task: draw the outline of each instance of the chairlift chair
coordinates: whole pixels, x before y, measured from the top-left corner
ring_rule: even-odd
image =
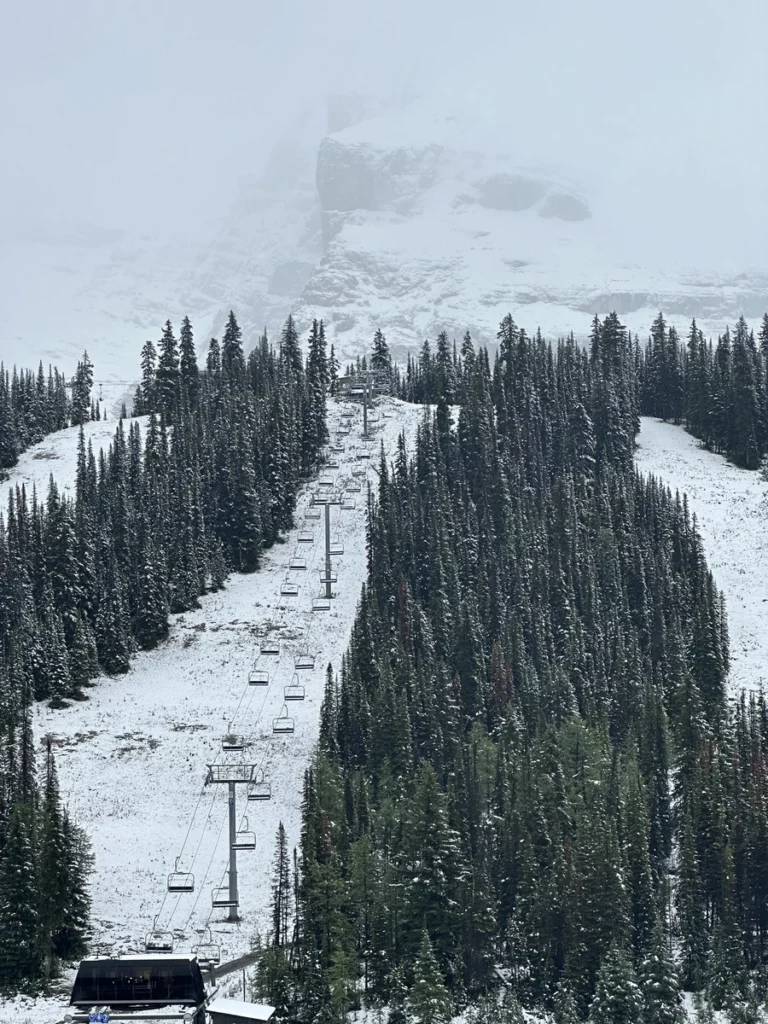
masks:
[[[305,521],[315,521],[320,519],[322,514],[319,508],[316,509],[311,507],[305,512],[304,517]]]
[[[356,503],[355,498],[347,497],[342,499],[340,507],[343,510],[354,510],[356,507]]]
[[[271,800],[271,783],[266,775],[262,772],[259,778],[255,779],[249,784],[247,792],[247,799],[250,801],[266,801]]]
[[[338,470],[340,466],[339,460],[335,458],[332,458],[327,461],[326,465],[326,469],[331,470]],[[341,446],[337,446],[331,447],[333,451],[343,451],[343,445]]]
[[[299,588],[298,584],[287,581],[284,581],[281,585],[280,592],[281,596],[290,597],[298,597],[299,593]]]
[[[352,469],[352,477],[356,479],[364,478],[366,474],[366,470],[361,467]]]
[[[320,581],[321,585],[332,584],[336,584],[338,581],[338,575],[336,570],[331,569],[329,572],[325,569],[320,569]]]
[[[229,752],[237,752],[245,749],[245,737],[241,735],[228,732],[222,739],[222,750]]]
[[[312,612],[318,612],[329,611],[331,606],[330,599],[324,596],[319,596],[312,599]]]
[[[284,705],[280,715],[273,719],[273,734],[293,734],[295,729],[294,719],[288,715],[287,707]]]
[[[359,460],[368,460],[372,457],[370,451],[360,450],[355,457]]]
[[[301,652],[295,657],[294,666],[296,670],[314,670],[315,666],[315,656],[307,652]]]
[[[302,555],[296,553],[291,556],[289,563],[289,569],[295,571],[307,570],[307,559]]]
[[[167,881],[167,891],[174,893],[190,893],[194,891],[194,875],[189,872],[182,872],[178,870],[179,857],[175,862],[174,869],[169,875]]]
[[[317,486],[324,491],[327,491],[332,489],[334,485],[334,479],[328,477],[318,478]]]
[[[256,846],[256,837],[255,832],[248,830],[248,820],[246,816],[244,820],[244,828],[237,830],[232,848],[237,851],[248,851],[255,850]]]
[[[314,532],[310,530],[299,530],[297,538],[298,543],[310,544],[314,543]]]
[[[338,537],[331,539],[329,546],[329,553],[333,556],[339,556],[344,554],[344,542]]]
[[[303,701],[305,698],[305,687],[300,684],[292,682],[284,687],[284,701]]]
[[[194,954],[198,962],[201,967],[208,967],[220,965],[221,960],[221,950],[219,945],[213,942],[211,930],[207,927],[206,932],[206,939],[198,943],[193,949]]]
[[[280,652],[280,646],[279,641],[272,639],[263,639],[260,644],[260,653],[265,656],[279,656]]]
[[[148,934],[145,939],[145,952],[150,953],[173,953],[173,935],[171,931],[161,929],[157,927],[157,915],[153,922],[153,928]]]
[[[346,409],[341,412],[340,417],[342,419],[348,420],[354,418],[355,414],[354,410],[350,409]]]
[[[229,908],[238,906],[238,901],[231,898],[229,892],[229,886],[223,886],[212,888],[212,908]]]

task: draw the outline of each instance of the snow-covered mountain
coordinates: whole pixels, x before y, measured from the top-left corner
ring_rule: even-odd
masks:
[[[304,329],[313,316],[323,317],[342,358],[366,349],[374,329],[381,325],[398,357],[443,329],[459,338],[468,328],[478,341],[492,341],[500,318],[509,310],[523,326],[554,336],[571,330],[585,336],[591,316],[615,309],[630,327],[644,334],[659,308],[684,328],[694,315],[708,332],[719,331],[742,313],[756,320],[768,306],[768,273],[658,268],[658,253],[639,264],[631,244],[631,219],[620,222],[604,201],[597,177],[551,161],[535,162],[475,100],[451,105],[436,96],[374,104],[348,96],[330,101],[325,123],[311,117],[274,149],[261,175],[245,179],[224,224],[206,241],[184,243],[79,225],[8,230],[0,251],[0,268],[10,301],[0,303],[0,356],[8,363],[54,360],[68,368],[87,346],[101,380],[132,380],[137,372],[139,347],[146,337],[157,337],[164,318],[190,315],[201,344],[220,329],[228,308],[235,308],[249,341],[265,326],[273,336],[290,310]]]

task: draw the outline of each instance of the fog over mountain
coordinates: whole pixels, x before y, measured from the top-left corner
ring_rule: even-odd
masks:
[[[606,1],[462,4],[394,1],[386,9],[339,0],[321,5],[266,2],[100,4],[77,0],[65,7],[49,1],[8,11],[0,48],[0,230],[0,356],[7,362],[58,359],[66,366],[87,346],[104,377],[128,378],[135,373],[138,347],[167,318],[190,313],[202,343],[232,305],[252,335],[266,325],[272,334],[291,308],[303,322],[314,313],[325,316],[342,352],[353,354],[379,322],[402,352],[441,328],[489,337],[500,313],[509,309],[527,326],[551,333],[586,329],[590,314],[614,308],[643,332],[658,305],[682,320],[696,314],[713,331],[736,316],[761,314],[766,290],[768,131],[768,71],[758,43],[768,35],[768,11],[762,1],[618,5]]]

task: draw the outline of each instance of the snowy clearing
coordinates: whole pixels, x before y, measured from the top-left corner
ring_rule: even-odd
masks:
[[[339,577],[330,611],[312,612],[312,598],[320,594],[324,547],[323,520],[305,520],[315,482],[301,490],[294,530],[266,554],[258,574],[232,576],[222,592],[201,598],[201,609],[172,617],[170,639],[154,651],[138,653],[126,677],[98,679],[88,702],[57,711],[39,705],[35,712],[36,737],[54,734],[62,794],[77,821],[88,830],[94,845],[95,871],[92,881],[94,952],[139,951],[158,914],[157,927],[173,931],[177,951],[192,950],[209,925],[225,960],[247,951],[257,931],[265,932],[268,922],[271,874],[278,823],[283,821],[291,851],[299,839],[303,773],[315,745],[327,663],[339,671],[366,573],[365,512],[366,480],[374,484],[380,440],[391,459],[400,431],[411,439],[423,411],[418,407],[388,399],[380,403],[382,428],[364,461],[359,459],[362,416],[358,408],[336,470],[323,470],[320,476],[355,482],[355,509],[331,509],[331,538],[342,543],[345,552],[331,559]],[[244,785],[237,788],[239,828],[256,832],[256,850],[238,853],[241,922],[226,924],[227,910],[211,909],[211,889],[227,882],[227,786],[203,786],[207,763],[256,764],[271,780],[272,800],[247,803]],[[294,658],[303,651],[315,656],[315,668],[297,672],[307,696],[286,705],[296,727],[293,735],[272,735],[272,721],[284,708],[284,687],[294,680]],[[34,1020],[40,1024],[60,1019],[62,1000],[39,999],[0,1004],[0,1022]],[[195,892],[181,895],[166,893],[166,880],[178,857],[180,870],[195,873]],[[54,475],[65,488],[75,473],[65,454],[64,433],[75,451],[78,433],[62,432]],[[231,731],[246,735],[245,751],[224,755],[221,738]],[[35,452],[29,451],[11,478],[34,480]],[[248,686],[248,674],[254,665],[270,670],[269,687]],[[260,655],[260,637],[280,638],[280,656]],[[329,404],[330,441],[335,444],[341,406]],[[280,597],[281,584],[287,580],[300,584],[298,597]],[[306,558],[307,570],[288,571],[294,553]],[[313,530],[313,543],[298,543],[299,531]]]
[[[758,473],[737,468],[722,457],[700,448],[698,441],[680,427],[643,417],[635,461],[640,470],[661,478],[668,487],[687,493],[689,508],[696,516],[708,564],[726,599],[731,650],[731,690],[768,688],[768,482]]]
[[[48,492],[49,478],[53,476],[61,493],[74,497],[78,442],[80,426],[73,426],[50,434],[39,443],[31,447],[20,456],[17,466],[7,470],[8,479],[0,481],[0,512],[4,517],[7,510],[9,493],[13,488],[25,486],[28,502],[35,488],[39,499],[44,501]],[[90,441],[98,465],[99,450],[108,449],[114,437],[119,421],[111,418],[104,420],[89,422],[83,425],[86,447]],[[149,417],[138,417],[123,423],[127,434],[128,422],[139,422],[143,432]]]

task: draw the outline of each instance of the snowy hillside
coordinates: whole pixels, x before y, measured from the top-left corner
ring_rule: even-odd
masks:
[[[657,252],[639,256],[633,247],[631,221],[619,221],[605,204],[596,168],[574,169],[542,152],[523,151],[493,113],[476,114],[488,107],[439,92],[395,105],[335,99],[327,118],[308,116],[273,151],[262,174],[242,180],[239,196],[219,229],[182,241],[78,224],[30,230],[0,242],[0,268],[8,299],[0,304],[0,358],[10,363],[43,358],[70,370],[85,347],[96,363],[96,380],[135,380],[140,346],[147,337],[158,338],[162,321],[190,315],[201,347],[219,330],[230,307],[236,310],[247,344],[266,326],[274,337],[289,310],[296,312],[303,331],[313,316],[322,316],[342,358],[364,351],[376,326],[383,327],[397,357],[443,329],[459,338],[469,328],[478,341],[493,341],[499,321],[509,310],[527,330],[586,336],[592,315],[616,310],[632,329],[644,334],[661,307],[671,323],[686,328],[694,315],[707,333],[717,332],[743,313],[753,321],[764,313],[768,272],[681,266]]]
[[[93,916],[96,949],[106,952],[140,950],[157,914],[157,927],[173,931],[178,950],[191,950],[209,926],[225,960],[247,950],[256,932],[267,929],[271,871],[278,822],[285,824],[290,849],[298,842],[303,775],[316,739],[326,665],[340,668],[365,573],[365,484],[376,482],[375,463],[380,440],[391,458],[400,431],[412,438],[422,410],[389,399],[382,403],[374,459],[359,459],[360,411],[335,470],[326,471],[355,503],[355,509],[331,509],[332,541],[341,541],[344,553],[332,559],[339,576],[331,611],[312,613],[312,598],[320,593],[319,571],[323,563],[321,521],[306,518],[314,483],[304,488],[299,499],[295,530],[265,555],[262,568],[255,575],[234,575],[222,592],[201,598],[201,609],[172,617],[170,638],[155,651],[137,654],[127,677],[98,679],[86,703],[57,711],[38,705],[34,722],[37,737],[53,734],[63,796],[77,820],[89,831],[94,843]],[[239,828],[256,832],[256,850],[238,854],[242,923],[224,924],[227,910],[211,910],[211,888],[222,884],[228,860],[226,786],[203,786],[208,763],[253,763],[271,781],[272,800],[247,803],[243,786],[238,793]],[[63,487],[71,484],[75,462],[63,450],[76,447],[76,434],[61,431],[54,446],[62,457],[52,462],[54,475]],[[293,735],[273,735],[272,720],[286,711],[284,689],[298,675],[307,697],[286,706],[296,725]],[[195,893],[170,896],[165,882],[179,857],[179,869],[195,873]],[[30,481],[37,477],[36,449],[25,454],[11,478]],[[247,736],[245,752],[224,755],[221,738],[231,731]],[[32,1016],[45,1024],[56,1019],[56,1000],[38,1000]],[[249,686],[248,675],[255,665],[270,672],[269,687]],[[260,637],[280,639],[280,657],[260,656]],[[26,1011],[18,1000],[14,1007],[0,1008],[0,1020],[24,1021]],[[280,597],[281,582],[290,579],[301,587],[297,598]],[[294,661],[299,654],[312,654],[315,669],[295,671]],[[289,571],[289,561],[296,552],[307,558],[306,571]],[[333,436],[341,408],[330,407],[329,424]],[[298,543],[298,530],[312,530],[313,543]]]
[[[757,473],[737,468],[723,458],[701,449],[697,441],[680,427],[643,417],[635,461],[641,470],[659,477],[671,489],[687,494],[690,510],[696,515],[708,565],[726,599],[732,660],[730,681],[732,690],[768,688],[768,483]]]

